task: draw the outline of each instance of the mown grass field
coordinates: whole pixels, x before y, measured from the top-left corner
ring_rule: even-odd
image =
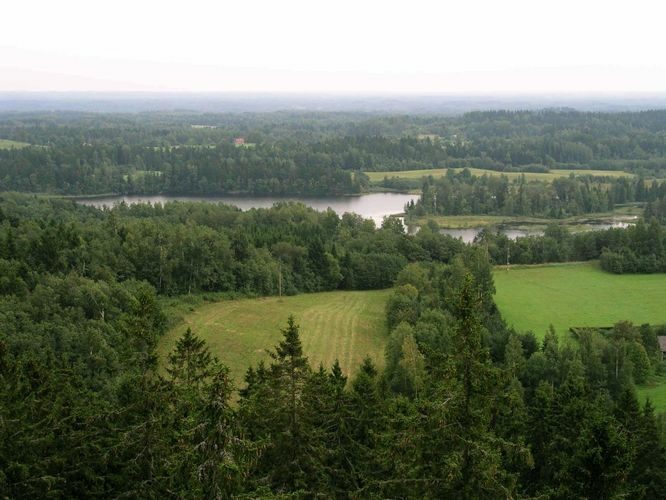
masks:
[[[495,300],[503,316],[509,324],[520,330],[532,330],[539,338],[543,337],[549,325],[553,325],[560,336],[565,336],[571,326],[611,326],[620,320],[628,320],[636,324],[648,323],[655,324],[666,324],[666,274],[640,275],[615,275],[602,271],[597,262],[535,266],[513,267],[508,270],[499,266],[494,271],[495,286],[497,291]]]
[[[640,401],[643,402],[649,398],[657,411],[662,412],[666,409],[666,376],[663,375],[659,376],[655,376],[644,385],[637,387],[637,394]]]
[[[528,172],[524,173],[527,180],[544,180],[549,181],[561,177],[567,177],[572,173],[577,176],[586,175],[605,177],[631,177],[633,174],[621,171],[583,170],[568,170],[564,169],[556,170],[554,169],[547,173],[532,173]],[[447,169],[432,169],[401,171],[393,171],[365,172],[371,182],[380,182],[386,177],[396,177],[409,180],[420,179],[425,176],[441,177],[445,174]],[[474,168],[469,168],[470,172],[474,175],[481,176],[485,174],[493,176],[504,175],[511,179],[519,178],[523,174],[515,172],[500,172],[489,170]],[[458,168],[453,170],[457,172],[463,170]]]
[[[205,339],[212,352],[229,367],[235,380],[240,384],[248,366],[269,358],[266,353],[266,349],[272,349],[282,338],[280,329],[285,327],[289,315],[293,313],[299,326],[304,350],[314,368],[321,362],[326,367],[330,367],[337,357],[345,374],[353,373],[366,355],[370,355],[379,366],[383,366],[383,352],[387,338],[384,309],[390,290],[376,291],[328,292],[279,298],[275,297],[251,299],[229,300],[205,304],[187,312],[182,323],[171,330],[162,338],[158,347],[158,353],[163,361],[178,339],[189,326],[195,334]]]
[[[0,149],[22,148],[29,146],[31,145],[27,143],[10,140],[4,139],[0,139]]]
[[[643,215],[644,209],[642,205],[622,206],[608,212],[587,214],[580,216],[575,216],[559,219],[553,219],[523,216],[493,215],[480,214],[476,215],[430,215],[421,217],[411,218],[409,223],[421,226],[426,224],[428,220],[434,220],[442,228],[459,229],[484,227],[502,225],[510,225],[516,228],[522,227],[536,229],[543,229],[550,224],[555,223],[566,226],[572,232],[579,230],[590,230],[584,225],[590,221],[601,223],[616,220],[634,221],[634,217]]]

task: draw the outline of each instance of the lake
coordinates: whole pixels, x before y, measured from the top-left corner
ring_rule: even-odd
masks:
[[[84,198],[76,199],[78,203],[98,208],[111,207],[122,202],[129,204],[143,203],[158,204],[164,204],[171,201],[178,201],[220,203],[236,206],[242,210],[248,210],[254,208],[269,208],[278,202],[291,201],[300,202],[319,211],[324,211],[330,208],[340,215],[346,212],[352,212],[374,220],[379,227],[384,217],[403,213],[405,205],[411,201],[417,202],[419,195],[413,194],[391,193],[373,193],[357,196],[322,197],[317,198],[301,197],[266,197],[225,195],[221,196],[146,196],[136,195]]]
[[[564,226],[579,231],[586,231],[605,230],[611,228],[626,228],[634,222],[628,222],[628,218],[619,220],[589,221],[575,224],[564,224]],[[513,240],[523,237],[532,236],[541,236],[545,233],[542,228],[526,228],[522,226],[518,228],[505,225],[494,228],[488,227],[492,231],[498,231]],[[440,233],[449,235],[455,238],[459,238],[466,243],[471,243],[484,228],[480,227],[476,228],[456,229],[440,229]]]
[[[465,229],[441,229],[440,233],[449,235],[455,238],[460,238],[464,243],[472,243],[476,237],[484,228],[467,228]],[[511,239],[514,240],[521,237],[543,235],[543,231],[539,230],[527,230],[511,228],[496,228],[498,229],[488,228],[493,232],[497,230]]]

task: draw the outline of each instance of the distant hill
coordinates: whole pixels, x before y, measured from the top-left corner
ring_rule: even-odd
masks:
[[[554,107],[562,107],[588,111],[632,111],[648,109],[666,108],[666,94],[587,95],[583,94],[559,95],[444,95],[322,95],[249,93],[161,93],[139,92],[106,93],[60,92],[0,92],[0,112],[17,111],[80,111],[103,112],[177,111],[220,112],[268,112],[284,110],[297,111],[352,111],[374,113],[400,113],[457,115],[469,111],[507,109],[531,110]]]

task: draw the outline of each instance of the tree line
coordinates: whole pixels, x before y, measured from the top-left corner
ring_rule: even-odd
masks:
[[[543,235],[534,235],[512,239],[498,231],[485,229],[475,238],[475,243],[486,250],[492,262],[497,265],[514,264],[534,264],[585,261],[599,259],[602,269],[616,274],[629,273],[659,273],[666,272],[666,255],[665,251],[666,237],[663,228],[656,219],[652,218],[648,224],[642,218],[625,228],[611,228],[604,230],[570,233],[564,226],[553,224],[546,227]],[[436,225],[431,223],[434,229]]]
[[[547,110],[526,112],[475,112],[458,117],[436,116],[391,116],[356,113],[290,113],[224,114],[169,113],[109,114],[68,113],[7,113],[0,115],[0,137],[33,144],[27,148],[0,150],[0,189],[67,194],[132,193],[211,194],[234,193],[263,194],[346,194],[363,192],[369,185],[362,171],[473,167],[502,171],[546,172],[555,167],[624,170],[660,177],[666,169],[665,111],[626,113],[586,113],[567,110]],[[243,137],[247,144],[239,148],[233,145],[234,137]]]
[[[387,219],[379,230],[372,221],[353,214],[338,215],[331,210],[318,212],[299,203],[280,203],[269,209],[255,209],[243,212],[235,207],[218,204],[173,202],[162,205],[121,205],[107,211],[78,205],[72,201],[5,194],[0,201],[0,262],[4,270],[0,286],[5,292],[22,294],[32,289],[39,273],[64,274],[73,272],[93,280],[145,280],[161,294],[172,295],[197,292],[237,292],[249,295],[289,294],[338,289],[373,289],[389,287],[405,263],[421,259],[447,261],[465,245],[451,237],[426,231],[414,237],[406,235],[400,219]]]
[[[647,184],[644,178],[575,176],[557,178],[550,181],[528,181],[524,176],[511,180],[504,175],[496,176],[489,175],[475,176],[467,169],[457,172],[450,170],[441,178],[426,177],[423,181],[421,198],[406,207],[408,215],[418,216],[431,215],[473,215],[480,214],[561,218],[584,214],[610,211],[617,205],[635,202],[648,202],[659,207],[658,202],[666,193],[666,184],[655,180]]]

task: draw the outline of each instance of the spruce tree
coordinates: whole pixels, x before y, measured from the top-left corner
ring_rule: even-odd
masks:
[[[212,373],[213,357],[206,346],[204,340],[198,337],[188,328],[185,333],[177,342],[174,351],[168,355],[168,365],[166,370],[173,382],[178,385],[182,385],[189,388],[198,389]]]
[[[259,484],[269,484],[274,491],[289,492],[306,492],[316,482],[321,463],[320,447],[316,445],[316,433],[312,431],[308,422],[305,389],[311,374],[309,363],[303,352],[299,334],[299,328],[293,316],[289,316],[286,328],[282,329],[282,339],[270,355],[273,360],[266,374],[265,382],[258,383],[243,402],[240,411],[246,432],[262,451],[254,471],[254,475]],[[260,377],[258,369],[255,376]]]

